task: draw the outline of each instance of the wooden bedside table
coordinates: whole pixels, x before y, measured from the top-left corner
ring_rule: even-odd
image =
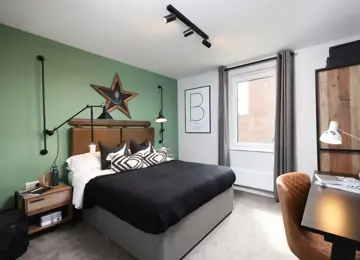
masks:
[[[21,210],[28,216],[29,224],[29,229],[28,234],[30,235],[35,233],[49,228],[72,220],[73,215],[72,198],[72,187],[67,185],[63,183],[60,183],[59,186],[52,187],[52,189],[40,195],[36,196],[25,196],[20,194],[25,191],[15,191],[15,198],[17,209]],[[57,210],[62,210],[62,220],[52,224],[46,226],[40,227],[40,216],[45,214],[43,213],[50,213]]]

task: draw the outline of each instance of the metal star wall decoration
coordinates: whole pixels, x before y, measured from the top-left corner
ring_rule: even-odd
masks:
[[[127,103],[132,99],[138,95],[137,93],[131,92],[124,90],[122,85],[118,74],[116,73],[112,84],[110,88],[96,85],[92,84],[90,84],[93,89],[106,99],[106,107],[109,113],[110,112],[116,109],[117,109],[124,113],[127,117],[131,118],[130,112]]]

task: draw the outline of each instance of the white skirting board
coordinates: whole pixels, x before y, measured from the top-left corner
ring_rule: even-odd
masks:
[[[273,172],[266,172],[249,169],[244,169],[232,167],[232,168],[236,175],[236,180],[235,184],[241,186],[257,189],[272,192],[274,191],[273,188],[274,179]]]
[[[267,197],[274,198],[274,193],[272,192],[260,190],[246,187],[234,185],[233,186],[234,191],[241,191],[254,194],[263,196]]]

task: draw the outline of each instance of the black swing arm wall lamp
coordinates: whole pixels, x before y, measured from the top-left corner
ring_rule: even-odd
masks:
[[[37,60],[41,62],[41,67],[42,75],[41,79],[42,83],[42,97],[43,105],[42,109],[43,113],[43,129],[44,147],[40,152],[41,155],[45,155],[48,153],[47,146],[47,136],[51,136],[60,128],[69,121],[84,111],[90,108],[91,128],[91,142],[89,146],[90,148],[90,152],[95,152],[96,145],[94,143],[93,117],[93,108],[102,107],[103,111],[101,115],[100,115],[98,119],[107,119],[111,120],[112,118],[108,113],[105,106],[103,105],[87,105],[82,109],[78,112],[66,120],[58,126],[50,130],[46,128],[46,118],[45,99],[45,95],[44,66],[44,62],[45,60],[43,56],[39,55],[38,54],[37,59]]]

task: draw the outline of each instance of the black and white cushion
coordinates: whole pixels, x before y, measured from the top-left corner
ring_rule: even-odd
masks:
[[[143,162],[143,158],[140,156],[135,154],[133,155],[128,156],[119,154],[117,154],[112,158],[111,163],[111,169],[116,172],[124,172],[137,169],[143,168],[144,163]]]
[[[167,156],[163,153],[152,152],[154,153],[149,153],[146,155],[142,157],[144,166],[143,166],[144,168],[155,165],[165,162],[167,160]]]
[[[120,154],[126,155],[130,155],[130,154],[126,148],[126,142],[124,141],[118,146],[110,147],[106,146],[100,142],[99,143],[101,158],[101,169],[104,170],[109,169],[111,165],[110,164],[111,159],[108,159],[109,154],[122,153]]]

